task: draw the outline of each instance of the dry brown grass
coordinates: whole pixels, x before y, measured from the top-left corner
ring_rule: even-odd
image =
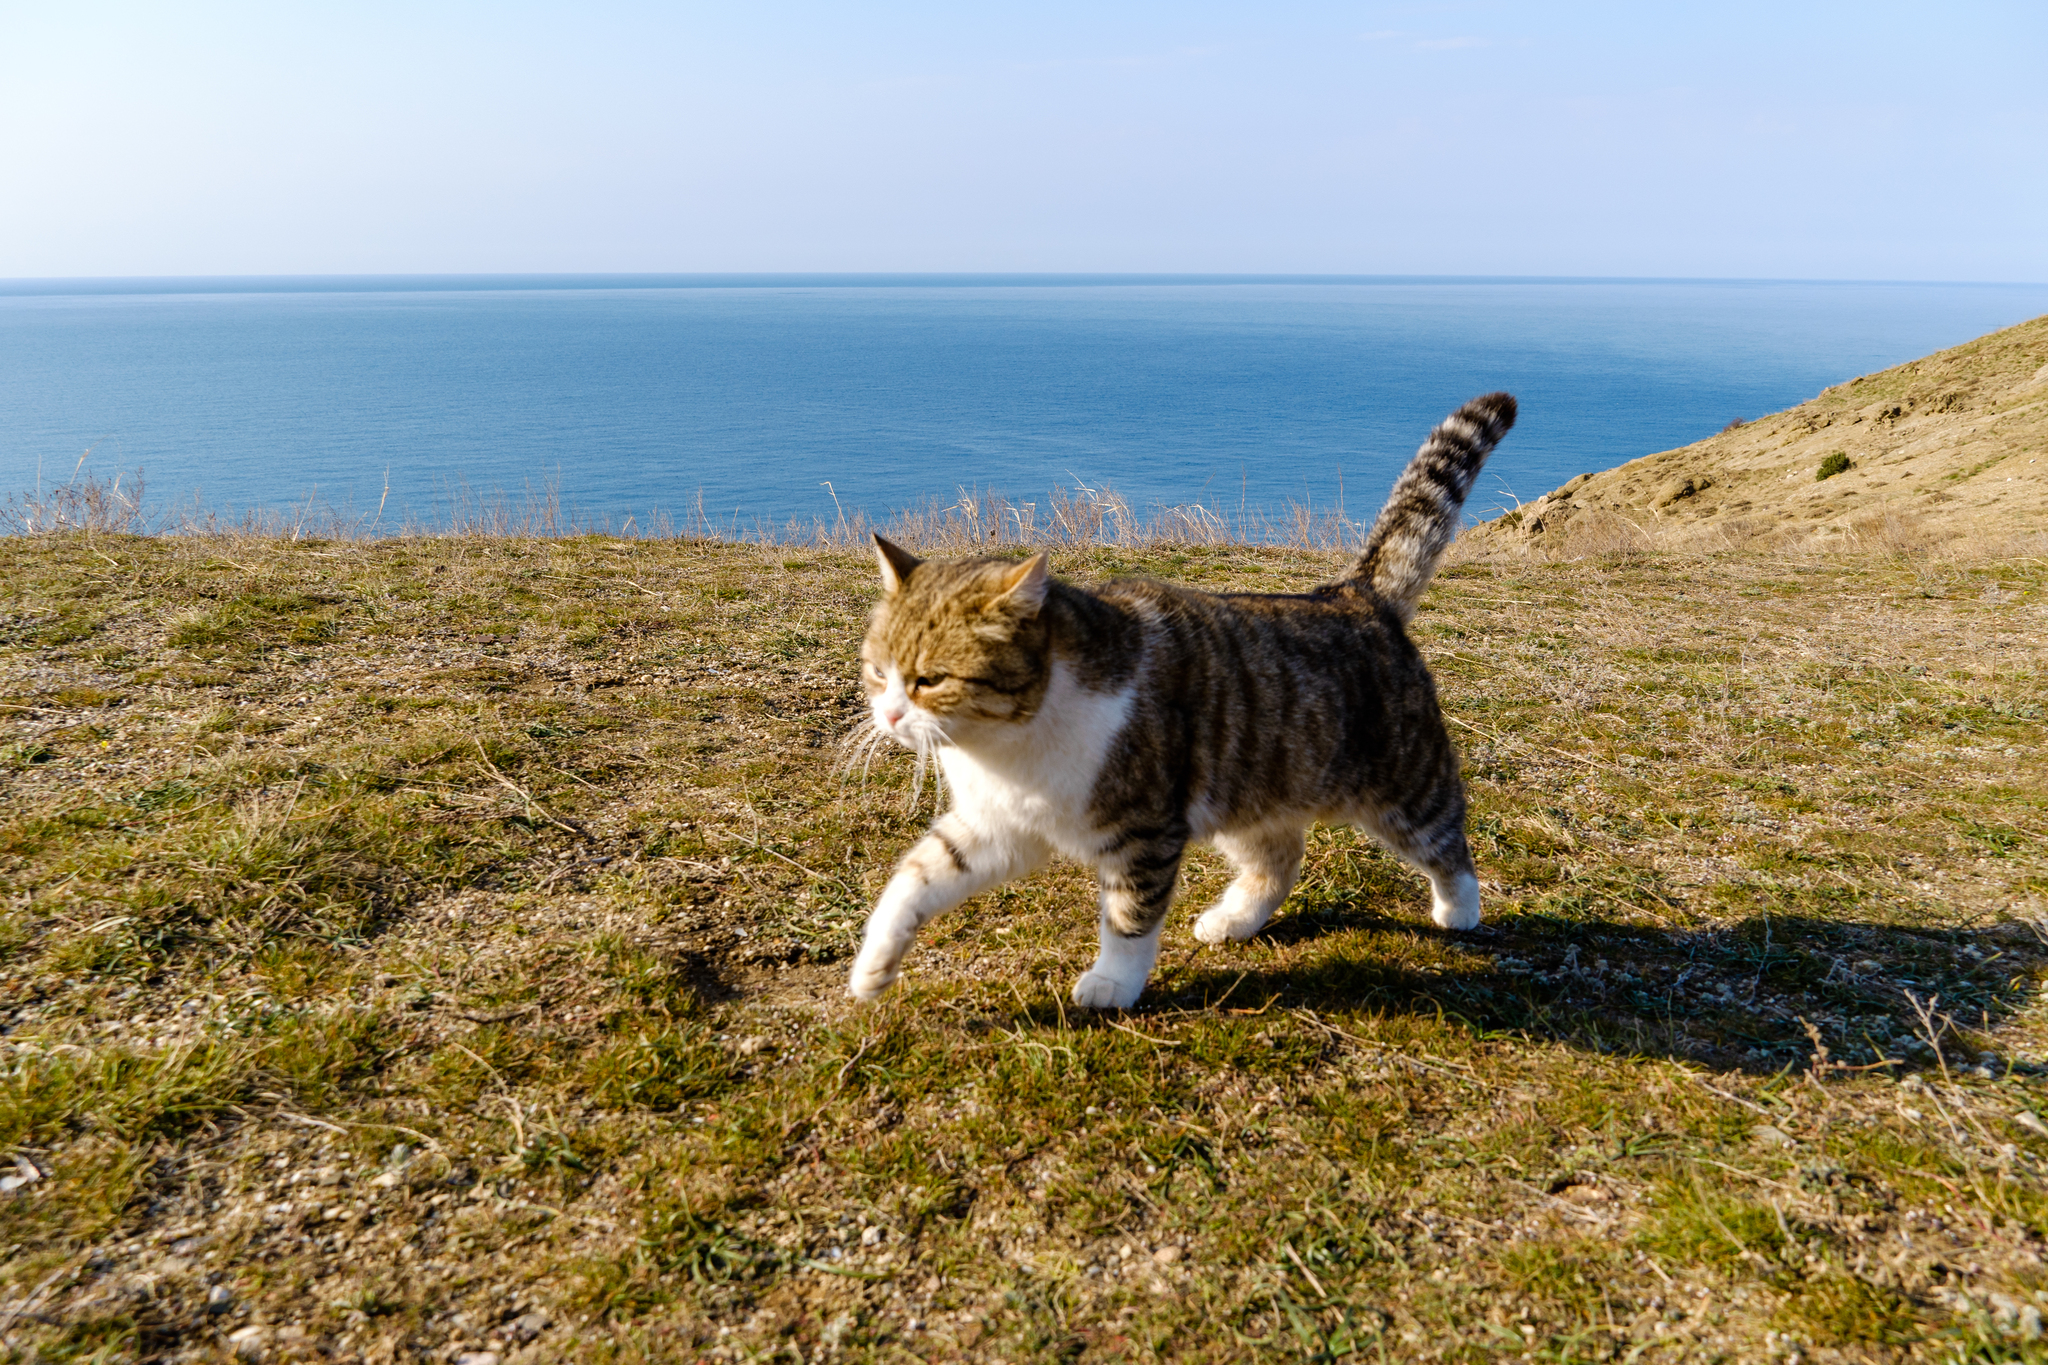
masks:
[[[394,540],[68,535],[0,540],[10,598],[0,622],[1,1135],[19,1162],[0,1209],[0,1349],[16,1360],[219,1359],[449,1360],[466,1351],[527,1360],[2036,1359],[2048,1293],[2047,773],[2041,744],[2048,565],[1880,553],[1698,556],[1613,548],[1575,561],[1458,564],[1429,593],[1415,627],[1465,747],[1488,926],[1471,937],[1434,932],[1419,881],[1343,830],[1316,831],[1302,887],[1265,936],[1242,948],[1201,949],[1174,917],[1158,982],[1129,1016],[1079,1017],[1062,994],[1093,953],[1087,877],[1060,866],[931,926],[893,1000],[856,1009],[839,992],[866,903],[917,829],[901,762],[854,782],[837,771],[873,566],[863,553],[795,544],[467,536]],[[1334,551],[1164,543],[1057,552],[1069,575],[1148,572],[1221,589],[1296,589],[1342,562]],[[1191,902],[1220,890],[1225,869],[1205,854],[1187,872]],[[939,511],[926,550],[969,515]]]
[[[72,532],[117,535],[144,533],[152,529],[153,518],[145,502],[145,481],[141,470],[108,478],[84,471],[84,457],[65,483],[15,494],[0,506],[0,534],[35,536]]]
[[[0,507],[0,535],[41,535],[71,532],[105,535],[154,534],[210,539],[362,541],[443,538],[546,540],[588,535],[649,540],[704,540],[819,549],[864,549],[875,532],[935,554],[993,553],[1027,547],[1081,548],[1261,544],[1311,551],[1361,549],[1366,526],[1336,511],[1290,501],[1276,513],[1260,508],[1160,503],[1140,511],[1110,487],[1056,486],[1041,500],[1019,500],[1001,493],[959,487],[953,500],[929,499],[881,518],[841,507],[833,519],[720,523],[701,501],[681,514],[658,508],[618,520],[581,514],[567,506],[554,479],[526,485],[517,495],[501,488],[480,491],[460,482],[446,487],[427,516],[385,517],[388,490],[376,509],[337,508],[313,494],[291,506],[230,514],[200,506],[164,508],[144,503],[142,472],[107,478],[85,468],[84,460],[65,484],[16,494]]]
[[[1731,427],[1706,440],[1578,478],[1482,527],[1478,537],[1540,558],[1594,555],[1635,533],[1649,546],[1681,552],[1799,553],[1834,546],[1887,553],[1948,553],[1971,558],[2038,556],[2048,548],[2048,320],[2040,318],[1934,355],[1836,386],[1795,408]]]
[[[1495,522],[1468,529],[1453,550],[1457,562],[1579,562],[1618,554],[1659,553],[1696,557],[1731,555],[1796,560],[1835,556],[1945,562],[1960,565],[1997,563],[2048,557],[2048,529],[2017,528],[1899,508],[1886,508],[1825,528],[1771,521],[1764,517],[1735,517],[1688,524],[1660,525],[1625,510],[1593,509],[1568,519],[1551,534],[1522,538]]]

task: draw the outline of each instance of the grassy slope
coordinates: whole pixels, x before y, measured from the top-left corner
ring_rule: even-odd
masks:
[[[1764,1359],[1804,1342],[1807,1359],[2029,1355],[2048,1296],[2042,917],[2048,902],[2048,763],[2042,755],[2045,566],[1653,557],[1454,568],[1434,588],[1416,624],[1466,748],[1489,924],[1468,938],[1430,930],[1420,881],[1341,830],[1315,834],[1303,887],[1264,938],[1238,949],[1198,949],[1176,915],[1155,985],[1130,1016],[1082,1018],[1059,1003],[1093,951],[1087,878],[1061,866],[932,925],[890,1002],[854,1009],[838,993],[866,902],[917,829],[901,759],[851,783],[834,774],[872,571],[863,557],[678,543],[151,541],[0,540],[0,863],[6,1054],[0,1130],[32,1179],[0,1198],[0,1347],[13,1359],[210,1358],[248,1328],[275,1358],[447,1359],[459,1349],[556,1359]],[[1218,587],[1294,588],[1329,567],[1305,553],[1221,549],[1071,558],[1076,577],[1142,570]],[[1206,852],[1187,877],[1195,901],[1225,879]]]
[[[1491,524],[1483,536],[1499,543],[1555,549],[1617,520],[1657,542],[1700,545],[1739,544],[1755,536],[1828,538],[1888,518],[1994,542],[2039,533],[2048,522],[2048,316],[1888,370],[1831,387],[1808,402],[1677,450],[1646,456],[1617,468],[1577,479]],[[1830,454],[1848,458],[1850,469],[1822,480],[1815,477]]]

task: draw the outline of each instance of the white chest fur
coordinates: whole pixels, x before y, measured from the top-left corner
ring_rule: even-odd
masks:
[[[1090,863],[1101,846],[1100,832],[1088,815],[1094,785],[1113,742],[1126,724],[1132,707],[1133,688],[1106,693],[1081,687],[1065,664],[1056,661],[1044,700],[1031,723],[1005,728],[995,737],[945,746],[937,755],[954,796],[954,814],[990,835],[1020,834],[1033,836],[1068,856]]]

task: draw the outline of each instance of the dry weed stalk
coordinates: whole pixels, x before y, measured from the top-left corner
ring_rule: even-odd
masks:
[[[145,530],[151,519],[143,504],[144,477],[140,468],[127,475],[117,473],[111,480],[85,472],[84,466],[92,451],[82,454],[70,480],[45,491],[39,476],[36,490],[12,495],[0,508],[0,534],[36,535],[78,530],[90,534],[131,534]],[[123,491],[124,478],[129,486]]]
[[[1903,994],[1920,1022],[1919,1034],[1929,1044],[1945,1082],[1953,1082],[1941,1044],[1941,1036],[1955,1027],[1952,1016],[1935,1012],[1941,998],[1937,995],[1931,996],[1923,1003],[1909,988]]]

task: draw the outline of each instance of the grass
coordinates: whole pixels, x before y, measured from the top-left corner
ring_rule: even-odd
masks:
[[[373,511],[333,505],[310,493],[303,503],[250,508],[238,516],[198,504],[165,507],[145,500],[142,470],[108,477],[88,467],[88,450],[67,481],[0,499],[0,535],[175,535],[226,543],[262,539],[358,542],[393,536],[415,541],[433,536],[510,540],[613,539],[701,539],[751,542],[795,555],[808,550],[866,550],[874,531],[932,553],[981,553],[1022,548],[1221,546],[1252,542],[1316,550],[1361,548],[1368,526],[1345,515],[1342,503],[1318,509],[1312,499],[1272,508],[1216,501],[1136,506],[1108,485],[1061,484],[1033,501],[961,485],[950,500],[930,497],[876,520],[859,507],[849,514],[833,493],[834,519],[792,517],[781,524],[713,521],[701,498],[681,513],[659,507],[616,523],[610,514],[591,515],[564,504],[556,480],[528,483],[517,498],[502,488],[447,487],[426,513],[388,509],[388,494]],[[331,604],[258,593],[187,614],[176,631],[177,644],[202,647],[230,640],[249,628],[315,631],[331,628],[331,617],[305,608]],[[80,639],[91,627],[74,617],[39,623],[31,633],[46,644]],[[400,601],[419,601],[429,595],[421,584],[400,584],[391,590]],[[784,648],[803,647],[803,632],[784,632]],[[0,618],[0,640],[8,637],[11,622]],[[744,592],[730,585],[711,594]]]
[[[930,925],[890,1000],[856,1009],[840,993],[866,905],[931,811],[909,812],[905,763],[842,777],[837,742],[859,710],[852,660],[873,590],[867,557],[821,545],[464,537],[369,541],[64,534],[0,540],[11,600],[0,626],[0,1128],[17,1182],[0,1197],[0,1353],[13,1360],[213,1359],[256,1340],[276,1358],[591,1360],[2016,1360],[2046,1355],[2048,770],[2042,756],[2045,567],[2039,562],[1648,554],[1456,565],[1433,587],[1415,625],[1465,752],[1488,923],[1467,937],[1432,930],[1421,881],[1347,830],[1314,830],[1302,887],[1265,935],[1242,948],[1201,949],[1175,916],[1154,987],[1129,1015],[1086,1017],[1062,1002],[1094,951],[1088,878],[1059,866]],[[1145,571],[1221,588],[1293,589],[1328,575],[1335,555],[1225,543],[1066,550],[1057,567],[1078,579]],[[1219,892],[1227,873],[1206,851],[1187,871],[1187,903]]]

